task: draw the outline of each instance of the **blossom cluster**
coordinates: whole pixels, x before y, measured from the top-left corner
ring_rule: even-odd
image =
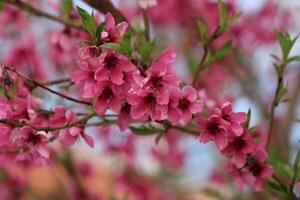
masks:
[[[243,190],[243,184],[254,185],[256,190],[259,191],[263,190],[264,180],[272,176],[272,167],[266,163],[267,154],[262,144],[255,142],[255,135],[245,128],[244,124],[247,119],[247,114],[242,112],[232,112],[232,105],[230,102],[226,102],[220,107],[222,108],[215,107],[211,109],[208,119],[200,117],[196,118],[196,121],[202,130],[199,140],[205,143],[209,141],[214,141],[214,142],[222,154],[231,158],[230,162],[226,165],[226,169],[233,177],[236,185],[239,190]]]
[[[79,61],[77,61],[79,69],[73,73],[72,79],[75,83],[80,85],[82,98],[94,98],[93,106],[95,111],[98,115],[103,116],[108,108],[119,114],[119,126],[121,130],[125,130],[129,125],[130,119],[159,121],[168,119],[175,126],[182,118],[184,122],[188,122],[192,118],[192,114],[203,111],[203,103],[198,97],[197,91],[191,86],[179,87],[180,80],[171,66],[171,64],[175,56],[174,52],[170,50],[163,51],[145,70],[137,68],[129,58],[113,50],[101,48],[94,45],[86,45],[80,49]],[[120,38],[128,25],[123,23],[116,25],[111,14],[107,14],[105,18],[105,26],[101,36],[102,43],[111,42],[118,43]]]
[[[13,73],[8,71],[4,65],[1,69],[0,79],[3,84],[3,93],[0,97],[0,149],[9,152],[7,153],[20,149],[17,153],[15,159],[25,162],[30,162],[32,161],[37,164],[42,164],[47,163],[50,156],[50,151],[47,144],[57,138],[60,143],[64,145],[70,145],[75,143],[81,135],[88,145],[93,146],[93,140],[89,135],[85,134],[80,124],[68,127],[63,127],[68,123],[76,121],[76,117],[75,113],[61,106],[57,106],[52,111],[43,110],[39,105],[40,103],[38,99],[32,96],[28,83]]]

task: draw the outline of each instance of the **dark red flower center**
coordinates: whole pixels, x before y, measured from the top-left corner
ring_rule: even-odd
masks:
[[[148,95],[144,97],[144,100],[146,104],[152,107],[155,106],[156,102],[156,100],[155,96],[151,93],[148,94]]]
[[[262,172],[263,171],[263,167],[261,163],[259,161],[255,160],[253,162],[249,164],[248,168],[251,173],[255,176],[259,176]]]
[[[116,66],[117,65],[117,61],[118,59],[114,56],[107,56],[104,61],[106,68],[112,68]]]
[[[163,87],[162,81],[162,77],[152,77],[151,80],[152,85],[156,88],[160,88]]]
[[[96,57],[100,56],[101,52],[100,48],[96,47],[90,47],[89,49],[89,53],[91,56],[92,57]]]
[[[232,144],[234,148],[234,149],[239,150],[241,150],[246,144],[246,142],[241,138],[236,138],[232,143]]]
[[[105,87],[102,93],[103,96],[107,99],[109,99],[113,96],[113,92],[112,92],[111,88],[107,87]]]
[[[179,100],[178,108],[183,111],[188,109],[190,106],[191,101],[190,103],[190,101],[184,98]]]
[[[213,134],[217,134],[219,131],[219,125],[217,123],[213,122],[212,122],[208,124],[207,129]]]

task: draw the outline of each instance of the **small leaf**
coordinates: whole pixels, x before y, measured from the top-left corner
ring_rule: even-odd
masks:
[[[293,166],[293,171],[294,169],[293,174],[293,180],[296,180],[298,176],[300,164],[300,149],[299,149],[296,155],[295,160]]]
[[[207,41],[208,35],[208,29],[204,22],[200,21],[202,20],[197,20],[197,23],[200,34],[201,41],[204,43]]]
[[[231,27],[241,16],[242,14],[242,12],[240,12],[236,13],[230,20],[228,20],[227,24],[227,28]]]
[[[277,96],[276,97],[276,102],[280,102],[282,97],[286,94],[287,90],[287,89],[284,84],[285,83],[281,82],[280,83]]]
[[[132,53],[131,42],[131,36],[130,31],[128,28],[123,35],[120,41],[121,46],[128,52],[128,57],[130,57]]]
[[[151,127],[145,127],[147,126],[143,125],[139,127],[130,127],[130,129],[134,134],[143,136],[152,135],[157,133],[164,132],[164,131],[165,130],[154,127],[150,126]]]
[[[252,133],[252,132],[257,131],[255,130],[259,127],[258,126],[254,126],[250,128],[249,127],[249,132]]]
[[[277,163],[277,168],[278,174],[282,176],[282,177],[286,177],[290,179],[292,179],[293,175],[292,169],[291,168],[288,164],[280,162]]]
[[[89,33],[94,40],[95,41],[97,41],[96,31],[95,24],[93,16],[88,13],[88,12],[81,8],[77,6],[77,10],[80,17],[83,23],[84,27]]]
[[[65,19],[69,19],[70,15],[71,12],[73,7],[73,3],[72,0],[61,0],[61,4],[60,4],[63,15],[63,16]]]
[[[103,44],[99,47],[111,49],[120,53],[128,57],[130,57],[130,53],[122,46],[118,43],[105,43]]]
[[[155,40],[151,40],[153,41],[146,43],[142,43],[139,48],[139,50],[141,57],[142,61],[145,62],[148,60],[155,46]]]
[[[6,179],[6,175],[4,170],[0,169],[0,182],[5,180]]]
[[[271,188],[276,191],[283,192],[281,191],[286,192],[286,188],[280,185],[279,184],[272,181],[267,181],[267,185]]]
[[[219,0],[218,2],[219,14],[219,25],[221,28],[222,30],[224,27],[228,16],[228,12],[226,7],[223,1]]]
[[[213,56],[213,60],[216,61],[214,60],[218,60],[225,56],[231,48],[232,46],[232,42],[233,41],[229,40],[218,49]]]
[[[245,127],[248,129],[250,124],[251,118],[252,113],[250,108],[249,107],[247,114],[247,119],[245,123]]]
[[[294,56],[290,58],[286,61],[289,63],[290,62],[296,61],[296,62],[300,61],[300,56]]]

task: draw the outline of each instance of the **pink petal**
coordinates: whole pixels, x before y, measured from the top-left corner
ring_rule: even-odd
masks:
[[[105,27],[104,29],[109,32],[111,30],[115,28],[115,21],[112,15],[110,14],[112,13],[107,13],[105,16]]]
[[[106,112],[107,106],[107,102],[106,98],[102,97],[97,97],[99,98],[96,98],[93,104],[94,109],[97,114],[101,116],[102,115]]]
[[[238,168],[239,168],[243,167],[246,161],[246,154],[244,154],[240,152],[236,152],[233,157],[233,160],[232,160],[236,166]]]
[[[222,114],[225,114],[223,115],[228,114],[232,112],[232,103],[228,102],[227,102],[223,104],[222,107]]]
[[[139,119],[143,118],[144,115],[149,111],[147,106],[143,103],[140,104],[131,106],[133,107],[131,109],[131,114],[133,119]]]
[[[89,146],[93,148],[94,146],[94,141],[92,137],[86,134],[82,134],[84,135],[82,136],[85,141]]]
[[[180,111],[176,108],[169,108],[168,111],[168,120],[172,123],[170,124],[174,125],[178,124],[179,121],[181,116],[180,113]]]
[[[195,89],[191,86],[184,86],[182,90],[184,97],[191,101],[194,101],[197,97],[197,93]]]
[[[95,73],[94,76],[95,80],[99,81],[103,81],[107,80],[107,70],[103,68],[98,68]]]
[[[232,131],[233,131],[236,136],[241,136],[243,133],[243,127],[242,126],[238,124],[233,122],[234,123],[231,123],[230,127]]]
[[[228,142],[225,136],[221,134],[217,134],[214,138],[214,142],[215,142],[219,150],[222,150],[227,146]]]
[[[131,118],[130,113],[131,112],[122,111],[119,113],[118,124],[118,125],[121,131],[122,131],[126,130],[129,126]]]
[[[125,32],[128,26],[128,23],[126,22],[123,22],[119,23],[116,27],[116,28],[120,36],[122,36]]]
[[[190,109],[191,113],[195,113],[202,112],[203,108],[203,102],[201,101],[194,101],[196,102],[192,102],[191,105]]]
[[[241,123],[245,121],[246,121],[247,118],[247,114],[243,112],[238,112],[236,113],[232,113],[230,117],[231,117],[231,120],[237,122],[237,123]]]
[[[123,80],[123,76],[124,76],[122,72],[123,71],[118,70],[120,69],[114,68],[110,70],[110,75],[111,81],[115,84],[120,85],[124,82]]]
[[[43,157],[45,158],[49,158],[50,154],[49,150],[45,144],[41,143],[40,143],[36,145],[36,149],[39,154]]]
[[[163,105],[168,104],[169,102],[169,91],[165,88],[160,88],[159,92],[158,90],[156,96],[157,102],[158,104]]]

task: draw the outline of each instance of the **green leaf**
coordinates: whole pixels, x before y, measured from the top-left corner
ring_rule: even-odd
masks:
[[[292,56],[294,57],[290,57],[287,61],[288,63],[291,62],[296,61],[296,62],[300,61],[300,56]]]
[[[0,2],[0,10],[1,12],[4,8],[4,3],[2,2]]]
[[[248,129],[250,124],[252,113],[250,108],[249,107],[247,114],[247,119],[245,123],[245,127]]]
[[[130,57],[130,53],[122,46],[120,45],[122,44],[116,43],[105,43],[100,46],[100,47],[104,48],[111,49],[120,53],[128,57]]]
[[[81,8],[77,6],[77,10],[80,17],[83,23],[84,27],[89,33],[94,40],[95,41],[97,41],[96,31],[95,24],[93,16],[88,13],[88,12]]]
[[[123,48],[127,51],[128,55],[128,57],[130,57],[132,53],[131,42],[131,36],[130,31],[131,30],[127,29],[121,38],[120,43]]]
[[[150,126],[151,127],[145,127],[147,126],[143,125],[139,127],[130,127],[130,129],[134,134],[143,136],[152,135],[158,133],[165,132],[163,131],[165,130],[154,127]]]
[[[214,53],[213,57],[213,61],[219,60],[220,59],[226,55],[231,48],[232,46],[232,41],[230,40],[228,41],[224,44]]]
[[[61,9],[63,13],[63,17],[66,19],[69,19],[70,15],[71,12],[73,7],[73,3],[72,0],[61,0],[60,7],[61,5]]]
[[[221,28],[222,30],[224,27],[228,16],[228,12],[226,7],[223,1],[219,0],[218,2],[219,14],[219,25]]]
[[[293,177],[293,173],[291,168],[288,164],[281,162],[277,162],[276,166],[277,172],[281,177],[286,177],[290,179],[294,178]]]
[[[235,14],[234,15],[231,19],[228,20],[227,24],[227,28],[231,27],[241,16],[242,14],[242,12],[239,12]]]
[[[4,170],[0,169],[0,182],[5,180],[6,179],[6,175]]]
[[[276,98],[276,102],[280,102],[281,98],[286,94],[287,90],[287,89],[282,81],[281,83],[280,81],[279,88]]]
[[[204,22],[200,21],[202,20],[197,20],[197,23],[200,34],[201,41],[204,43],[207,41],[208,37],[208,29]]]
[[[286,192],[286,188],[282,186],[275,182],[271,181],[267,181],[267,185],[271,188],[276,191],[283,192],[281,191]]]
[[[141,57],[142,61],[145,62],[148,60],[155,46],[155,40],[151,40],[153,41],[146,43],[142,43],[139,48],[139,50]]]
[[[296,155],[295,160],[293,166],[293,180],[296,180],[298,176],[300,164],[300,149],[299,149]]]
[[[259,127],[258,126],[254,126],[250,128],[249,127],[249,132],[252,133],[252,132],[257,131],[255,130]]]

